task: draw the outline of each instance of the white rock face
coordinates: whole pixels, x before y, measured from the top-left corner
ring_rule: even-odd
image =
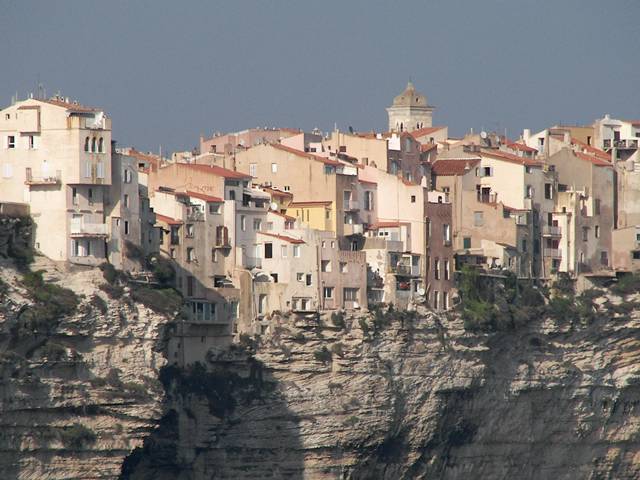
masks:
[[[33,269],[46,268],[45,278],[84,295],[76,314],[65,318],[49,332],[40,331],[32,335],[17,334],[12,330],[21,312],[33,303],[19,282],[21,275],[7,263],[0,265],[0,278],[9,286],[0,313],[0,452],[0,479],[113,479],[119,477],[122,461],[155,426],[162,413],[163,390],[158,380],[158,370],[165,363],[160,342],[167,319],[126,298],[112,300],[97,287],[104,281],[100,270],[82,269],[65,270],[41,259]],[[69,430],[75,423],[86,427],[89,437],[74,444],[73,430]]]

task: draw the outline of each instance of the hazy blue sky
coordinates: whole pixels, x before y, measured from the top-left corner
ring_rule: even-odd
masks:
[[[200,134],[259,126],[282,126],[330,130],[336,122],[343,130],[351,124],[357,131],[386,128],[386,106],[404,87],[409,77],[437,108],[434,123],[449,125],[451,134],[462,134],[470,128],[498,129],[515,138],[525,127],[536,129],[558,123],[589,122],[606,112],[622,118],[640,118],[640,0],[479,1],[200,1],[52,1],[0,0],[0,104],[6,107],[16,90],[23,98],[41,81],[50,95],[59,90],[65,95],[105,109],[113,119],[114,138],[121,144],[156,150],[161,143],[166,151],[194,147]]]

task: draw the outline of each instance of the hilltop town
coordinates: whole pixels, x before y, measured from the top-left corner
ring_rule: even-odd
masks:
[[[171,284],[184,298],[181,339],[170,348],[168,362],[189,364],[201,360],[211,347],[225,347],[237,336],[263,333],[272,314],[364,311],[382,303],[404,311],[421,304],[435,311],[447,311],[457,306],[456,273],[469,268],[486,277],[512,274],[521,279],[552,280],[561,275],[596,283],[640,268],[640,122],[604,116],[585,126],[555,125],[535,133],[525,129],[517,139],[492,132],[469,133],[462,138],[450,138],[447,126],[433,126],[435,109],[410,81],[387,109],[388,129],[383,132],[303,131],[286,128],[257,128],[200,138],[200,148],[166,157],[118,145],[112,140],[112,120],[107,112],[61,97],[18,100],[0,112],[0,212],[32,217],[35,227],[33,248],[52,261],[94,267],[109,264],[140,282],[155,282],[149,272],[160,262],[171,267]]]

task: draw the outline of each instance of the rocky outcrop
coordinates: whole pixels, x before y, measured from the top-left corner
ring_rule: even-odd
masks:
[[[640,478],[640,322],[634,309],[637,299],[629,298],[620,309],[621,298],[599,298],[598,311],[588,322],[540,318],[519,329],[489,334],[469,334],[457,318],[440,318],[428,312],[362,316],[345,319],[277,318],[252,354],[239,348],[213,359],[206,370],[166,371],[167,412],[161,433],[152,435],[125,463],[123,479],[233,479],[266,478],[350,479],[479,478],[487,479]]]
[[[161,341],[167,319],[132,301],[127,291],[120,299],[111,299],[97,287],[105,282],[98,269],[70,269],[54,265],[39,257],[32,270],[45,269],[46,284],[72,288],[78,295],[78,305],[73,314],[58,318],[44,310],[33,310],[34,298],[22,282],[24,272],[17,271],[9,261],[0,265],[2,306],[0,310],[0,470],[2,479],[114,479],[119,475],[123,460],[148,434],[162,414],[163,389],[158,379],[159,368],[164,364]],[[31,318],[27,314],[31,311],[37,312]],[[48,323],[38,320],[47,317]]]

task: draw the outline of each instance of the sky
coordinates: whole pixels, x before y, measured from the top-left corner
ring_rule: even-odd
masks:
[[[501,132],[516,139],[525,127],[534,131],[557,124],[586,124],[607,113],[617,118],[640,119],[640,0],[544,0],[320,1],[286,0],[236,1],[56,1],[0,0],[0,109],[10,104],[13,94],[25,99],[42,82],[48,96],[58,92],[83,104],[100,107],[112,117],[113,138],[121,145],[162,153],[197,147],[200,136],[254,127],[275,126],[328,131],[334,128],[379,132],[387,127],[386,108],[410,79],[435,107],[434,124],[449,126],[450,135],[462,135],[470,129]]]

